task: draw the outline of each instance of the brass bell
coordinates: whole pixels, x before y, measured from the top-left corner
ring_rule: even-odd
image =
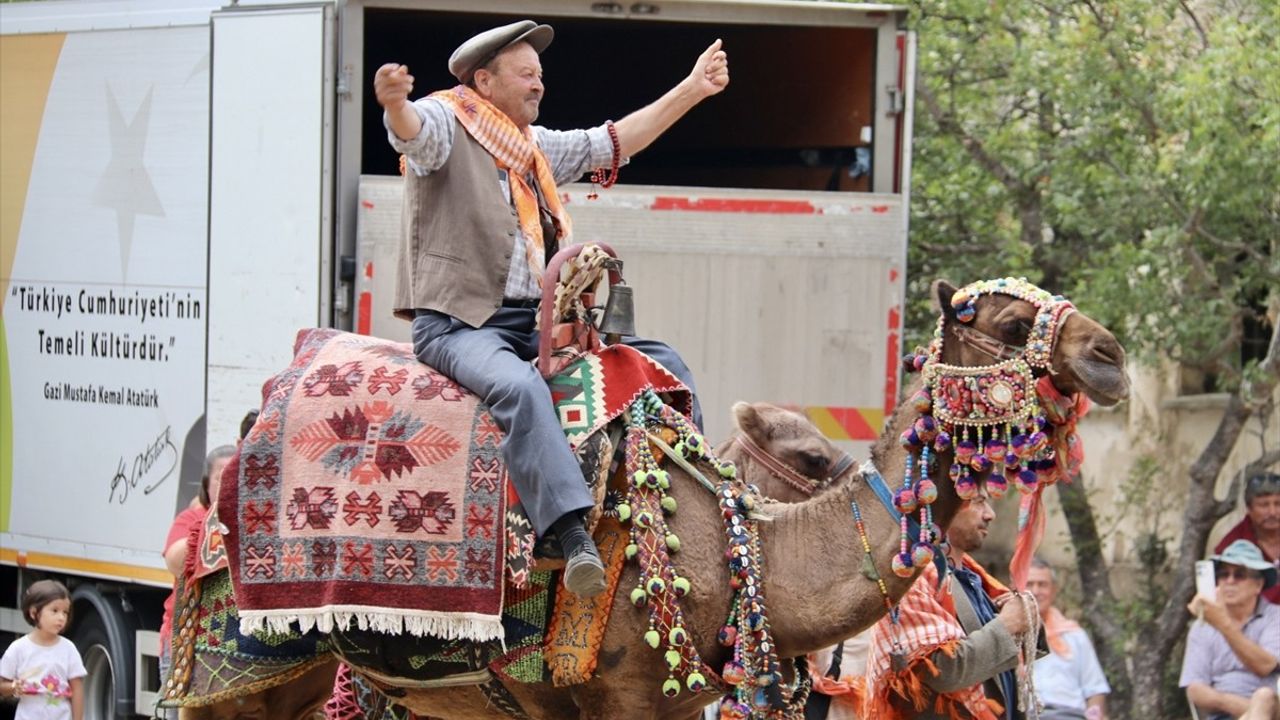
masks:
[[[634,308],[632,289],[621,281],[610,286],[608,299],[600,325],[599,330],[605,337],[606,344],[616,344],[622,335],[635,335]]]

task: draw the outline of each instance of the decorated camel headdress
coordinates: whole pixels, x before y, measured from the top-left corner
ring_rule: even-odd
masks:
[[[1088,402],[1083,396],[1063,397],[1053,385],[1051,361],[1059,330],[1075,309],[1073,304],[1018,277],[975,282],[956,291],[950,301],[957,324],[951,328],[958,340],[993,357],[995,364],[970,367],[944,364],[942,357],[948,314],[941,313],[928,351],[904,358],[908,370],[922,372],[923,386],[911,400],[920,417],[899,439],[907,454],[904,484],[893,497],[901,516],[901,549],[891,564],[895,573],[904,577],[933,560],[933,545],[942,535],[932,520],[931,506],[938,492],[929,477],[936,454],[953,449],[953,461],[947,472],[962,500],[976,496],[978,477],[986,473],[986,488],[992,497],[1002,497],[1012,483],[1024,494],[1019,517],[1019,536],[1011,569],[1018,587],[1043,529],[1040,496],[1044,487],[1074,473],[1083,455],[1075,430],[1075,421],[1087,410]],[[972,327],[980,297],[998,293],[1032,304],[1037,312],[1024,346],[1009,345]],[[920,532],[913,545],[908,530],[908,516],[919,510]]]

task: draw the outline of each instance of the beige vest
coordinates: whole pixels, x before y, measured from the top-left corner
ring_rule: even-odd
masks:
[[[453,316],[473,327],[482,326],[502,304],[518,224],[515,210],[502,194],[493,157],[468,134],[460,124],[455,124],[453,148],[442,168],[420,177],[410,170],[406,172],[394,310],[396,317],[412,320],[415,309],[435,310]]]

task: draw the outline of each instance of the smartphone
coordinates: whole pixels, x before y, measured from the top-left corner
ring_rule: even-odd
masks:
[[[1213,561],[1207,560],[1202,560],[1195,563],[1195,585],[1197,594],[1201,595],[1212,600],[1216,600],[1216,581]]]

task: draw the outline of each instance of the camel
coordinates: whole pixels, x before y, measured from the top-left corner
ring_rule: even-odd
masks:
[[[916,574],[902,578],[888,569],[898,548],[898,527],[861,473],[852,467],[814,498],[798,503],[765,502],[758,511],[770,519],[759,524],[764,593],[771,611],[769,621],[778,657],[798,657],[848,638],[874,623],[907,591]],[[648,615],[632,606],[627,593],[637,584],[638,569],[629,563],[615,597],[595,676],[588,683],[558,689],[546,684],[509,685],[505,688],[529,718],[599,720],[614,718],[693,720],[714,696],[683,691],[671,699],[661,691],[667,669],[661,653],[646,647],[641,639],[648,627]],[[692,587],[682,601],[686,629],[704,662],[718,672],[730,653],[716,641],[733,599],[724,561],[725,536],[716,499],[677,467],[670,467],[671,493],[680,508],[667,522],[683,542],[673,561]],[[931,289],[940,311],[941,361],[951,366],[978,367],[992,363],[992,348],[1018,348],[1036,317],[1037,307],[1022,298],[986,293],[975,299],[959,332],[953,286],[939,280]],[[1128,395],[1123,350],[1111,333],[1081,312],[1073,312],[1062,319],[1046,362],[1056,390],[1065,395],[1081,393],[1102,405],[1114,404]],[[477,686],[423,689],[395,688],[396,703],[419,714],[449,720],[478,720],[495,716],[495,710]],[[807,444],[804,434],[769,425],[766,419],[743,430],[755,433],[765,451],[790,458],[781,462],[805,475],[832,468],[840,459],[830,444]],[[899,405],[872,451],[872,460],[890,489],[901,485],[907,454],[898,439],[921,415],[911,401]],[[952,453],[940,452],[932,468],[939,495],[933,505],[933,522],[945,529],[962,501],[946,475]],[[850,506],[859,506],[869,546],[884,589],[861,574],[864,551]],[[762,481],[769,469],[728,450],[725,455],[743,461],[742,478]],[[273,717],[302,718],[298,703],[280,698],[272,705]],[[198,714],[184,712],[183,718],[236,718],[229,708],[216,707]],[[975,332],[988,342],[973,342]]]

